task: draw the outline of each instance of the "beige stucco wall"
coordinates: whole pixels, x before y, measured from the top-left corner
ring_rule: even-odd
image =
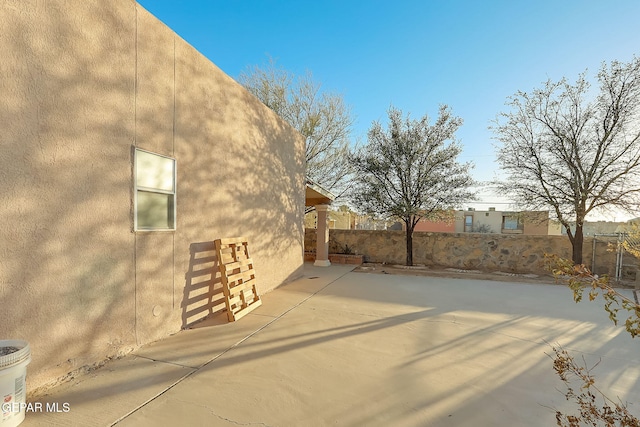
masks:
[[[555,220],[549,220],[548,223],[548,227],[547,231],[548,235],[562,235],[562,225],[558,222]]]
[[[460,233],[464,232],[465,216],[469,215],[473,216],[473,227],[479,227],[483,225],[489,227],[492,233],[500,233],[502,224],[502,212],[494,211],[457,211],[455,214],[455,232]]]
[[[473,226],[475,230],[484,225],[489,229],[491,233],[538,235],[559,234],[550,224],[547,211],[532,211],[518,213],[522,216],[524,223],[523,230],[502,230],[503,220],[503,216],[511,212],[495,211],[468,211],[456,211],[455,216],[455,233],[464,233],[465,217],[469,215],[473,217]]]
[[[211,241],[217,238],[244,235],[249,239],[262,293],[301,274],[303,242],[304,184],[304,139],[245,90],[133,0],[99,1],[95,0],[1,1],[0,8],[3,35],[0,39],[0,71],[4,79],[0,112],[3,139],[0,145],[0,281],[0,339],[27,339],[32,353],[27,386],[31,390],[73,370],[127,352],[144,343],[164,337],[222,307]],[[133,232],[132,152],[135,146],[177,159],[177,230],[173,232]]]
[[[524,227],[523,234],[528,235],[548,235],[550,230],[549,226],[550,222],[549,217],[549,213],[546,211],[534,211],[523,213],[524,221]]]
[[[499,271],[513,273],[549,274],[544,265],[544,253],[551,253],[571,260],[571,246],[567,236],[514,235],[475,233],[452,233],[414,232],[413,237],[414,264],[463,269],[477,269],[485,271]],[[330,230],[329,246],[331,252],[347,245],[357,254],[365,255],[365,262],[400,264],[404,264],[406,259],[405,231],[373,230]],[[606,241],[597,241],[595,273],[615,275],[615,252]],[[593,242],[592,238],[585,238],[583,257],[583,261],[588,267],[592,265]],[[312,249],[315,244],[315,230],[306,229],[305,247]]]

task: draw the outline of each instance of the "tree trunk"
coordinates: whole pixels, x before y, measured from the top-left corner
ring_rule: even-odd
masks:
[[[572,242],[572,259],[575,265],[579,265],[583,263],[583,226],[576,223],[576,226]]]
[[[413,227],[410,222],[406,222],[406,265],[408,266],[412,266],[413,264],[413,250],[412,241]]]

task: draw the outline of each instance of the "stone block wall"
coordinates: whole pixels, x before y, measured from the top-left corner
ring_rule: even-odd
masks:
[[[571,246],[567,236],[511,235],[476,233],[452,233],[414,232],[413,242],[414,264],[449,268],[474,269],[485,271],[499,271],[517,273],[547,274],[544,264],[544,253],[552,253],[565,258],[571,258]],[[397,264],[404,264],[406,256],[405,232],[384,230],[330,230],[329,241],[330,252],[340,252],[346,245],[356,254],[364,255],[365,262]],[[615,275],[615,247],[602,241],[596,241],[596,273]],[[591,267],[593,258],[593,238],[585,238],[583,256],[584,264]],[[313,251],[315,247],[316,229],[307,229],[305,235],[305,251]]]

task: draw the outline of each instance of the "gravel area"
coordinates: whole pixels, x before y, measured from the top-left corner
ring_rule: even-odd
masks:
[[[11,346],[6,346],[4,347],[0,347],[0,356],[5,356],[21,350],[20,348]]]

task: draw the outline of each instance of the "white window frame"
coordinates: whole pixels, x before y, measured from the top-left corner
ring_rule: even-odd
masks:
[[[171,157],[138,148],[134,148],[133,170],[134,198],[134,231],[175,231],[177,223],[177,164],[176,159]],[[163,194],[172,196],[173,206],[173,220],[171,226],[168,228],[150,227],[139,227],[138,220],[138,196],[139,192],[145,192],[157,194]],[[142,186],[138,185],[138,153],[144,153],[163,158],[169,160],[173,163],[172,190],[167,190],[158,188]]]

